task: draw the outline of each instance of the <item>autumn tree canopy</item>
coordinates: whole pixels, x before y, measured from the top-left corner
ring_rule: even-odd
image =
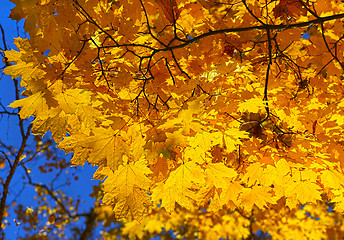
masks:
[[[103,204],[112,207],[115,219],[123,219],[125,223],[123,233],[134,239],[170,230],[189,236],[212,239],[221,238],[246,238],[258,230],[266,231],[274,238],[291,238],[340,236],[342,225],[341,215],[344,211],[344,161],[343,136],[344,114],[343,58],[344,38],[344,6],[341,1],[309,0],[279,0],[273,1],[237,0],[134,0],[130,1],[98,0],[12,0],[16,5],[10,17],[16,20],[25,19],[24,27],[31,39],[14,39],[18,50],[6,51],[6,59],[13,64],[4,70],[14,78],[21,77],[24,98],[12,103],[10,107],[21,107],[20,118],[34,117],[32,133],[43,135],[50,130],[60,149],[73,154],[72,165],[83,165],[87,162],[98,167],[93,178],[103,180],[104,189]],[[103,237],[112,238],[110,232]]]

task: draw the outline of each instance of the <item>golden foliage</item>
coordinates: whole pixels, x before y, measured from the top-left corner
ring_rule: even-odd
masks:
[[[278,0],[267,4],[263,1],[195,1],[135,0],[131,1],[89,0],[12,1],[17,4],[11,15],[13,19],[26,18],[25,29],[30,35],[30,40],[17,38],[15,43],[19,51],[6,51],[6,57],[14,64],[5,68],[5,73],[15,77],[21,77],[28,97],[12,103],[10,107],[22,107],[20,115],[23,119],[34,115],[33,132],[43,134],[49,130],[61,149],[74,153],[72,164],[81,166],[87,162],[100,167],[93,177],[104,180],[104,204],[112,207],[116,218],[126,220],[123,233],[133,239],[186,225],[176,219],[184,219],[197,229],[200,238],[211,239],[222,237],[244,238],[252,234],[253,227],[267,231],[275,238],[286,238],[284,230],[292,227],[290,238],[297,239],[316,236],[309,228],[317,223],[321,238],[328,227],[323,220],[316,222],[305,217],[300,206],[304,204],[313,210],[322,203],[330,202],[338,213],[344,213],[343,140],[344,111],[343,104],[343,6],[329,1]],[[325,217],[326,209],[322,209],[320,220]],[[207,209],[206,213],[198,215],[200,209]],[[339,224],[334,221],[329,226]]]

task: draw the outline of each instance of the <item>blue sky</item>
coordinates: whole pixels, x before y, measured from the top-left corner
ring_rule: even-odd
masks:
[[[78,174],[79,180],[74,183],[70,186],[62,189],[66,195],[72,196],[76,198],[80,198],[85,201],[80,203],[80,209],[86,210],[93,206],[93,200],[88,196],[92,191],[92,185],[98,184],[95,180],[91,180],[94,172],[95,171],[92,166],[86,165],[83,167],[79,167],[76,169],[70,169],[70,172],[64,173],[67,178],[69,174],[76,171]],[[7,47],[10,49],[15,49],[13,42],[13,37],[28,37],[22,27],[24,22],[23,20],[18,23],[8,18],[10,11],[15,5],[7,0],[1,0],[0,15],[0,22],[5,31]],[[8,204],[14,201],[14,197],[16,197],[16,202],[29,207],[35,204],[35,202],[33,198],[35,194],[33,187],[26,187],[24,191],[21,192],[23,179],[21,178],[24,171],[18,167],[10,186],[10,194],[7,199]],[[8,145],[12,145],[18,147],[21,142],[21,138],[16,118],[4,116],[0,118],[0,140]],[[4,106],[8,106],[15,98],[15,93],[13,83],[10,77],[2,74],[2,78],[0,80],[0,96],[1,102]],[[35,182],[49,183],[50,176],[46,174],[42,175],[37,168],[39,164],[45,164],[43,163],[35,164],[29,167],[32,167],[32,176]],[[11,226],[5,229],[6,239],[16,239],[17,236],[25,233],[19,229],[21,228],[15,227],[15,224],[11,224]],[[8,173],[5,169],[0,169],[0,177],[4,179],[7,177]],[[7,219],[7,220],[12,223],[14,215]],[[59,156],[63,157],[64,153],[59,151]],[[0,47],[4,48],[1,40],[0,42]],[[50,138],[49,133],[44,138]],[[32,138],[29,144],[33,143]],[[67,156],[68,160],[71,156]],[[44,159],[40,159],[40,161],[44,161]],[[2,193],[2,186],[0,190]]]

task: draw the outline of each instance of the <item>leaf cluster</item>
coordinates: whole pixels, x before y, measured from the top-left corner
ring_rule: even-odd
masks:
[[[343,185],[343,92],[343,6],[330,1],[281,0],[277,1],[190,1],[186,0],[162,1],[135,0],[131,1],[90,0],[56,1],[16,1],[17,6],[10,15],[15,19],[26,18],[24,29],[30,34],[30,39],[16,39],[15,43],[19,51],[6,51],[6,59],[14,64],[5,68],[5,73],[15,77],[19,77],[28,97],[14,102],[9,106],[22,108],[19,114],[23,118],[34,117],[32,133],[43,134],[50,130],[59,147],[68,153],[73,152],[72,165],[83,165],[87,162],[98,168],[93,177],[104,181],[104,196],[101,203],[112,207],[115,219],[126,219],[125,231],[141,238],[145,235],[135,221],[147,223],[150,216],[157,222],[156,213],[165,212],[172,214],[179,210],[194,219],[200,209],[205,209],[210,216],[218,216],[219,229],[239,218],[246,230],[228,233],[227,237],[245,238],[251,236],[255,229],[262,229],[279,238],[279,229],[264,223],[270,213],[275,217],[280,214],[300,221],[300,206],[330,202],[338,214],[344,211]],[[160,220],[165,225],[157,230],[146,226],[149,233],[173,229],[165,227],[168,222]],[[194,227],[201,231],[201,224]],[[31,11],[32,4],[38,7]]]

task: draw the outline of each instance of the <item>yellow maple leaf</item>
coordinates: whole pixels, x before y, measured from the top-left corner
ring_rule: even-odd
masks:
[[[123,218],[130,214],[136,219],[142,219],[144,211],[149,204],[149,197],[147,193],[149,189],[151,184],[151,180],[146,176],[152,173],[150,169],[149,169],[142,160],[137,162],[133,162],[122,165],[119,166],[117,170],[113,172],[107,170],[103,173],[108,174],[108,175],[104,182],[104,190],[105,194],[103,200],[104,203],[109,204],[115,204],[114,210],[116,218]]]
[[[79,104],[86,104],[84,105],[90,104],[91,100],[91,95],[93,94],[89,91],[81,89],[68,89],[66,90],[61,92],[56,95],[56,99],[58,102],[60,108],[66,113],[71,114],[75,114]]]
[[[127,196],[116,196],[113,200],[114,207],[113,210],[116,218],[119,219],[124,219],[129,217],[129,216],[141,222],[142,221],[145,214],[150,203],[150,200],[148,195],[147,192],[140,188],[136,186],[132,189],[132,190],[131,194]]]
[[[286,194],[287,198],[290,197],[294,197],[299,200],[301,204],[308,203],[316,203],[317,200],[321,200],[321,192],[318,190],[322,189],[316,184],[312,182],[302,181],[292,183],[292,180],[288,185],[286,189]]]
[[[126,139],[128,139],[127,142],[129,142],[131,147],[131,154],[133,158],[134,162],[140,159],[144,153],[144,146],[145,146],[147,142],[145,136],[142,134],[147,130],[147,126],[142,126],[142,124],[134,123],[128,127],[128,130],[121,135]]]
[[[222,209],[222,205],[219,194],[217,191],[214,191],[214,194],[210,201],[210,203],[208,207],[207,206],[207,211],[216,213],[217,212],[221,210]]]
[[[237,208],[241,206],[241,201],[239,198],[239,197],[242,192],[242,190],[244,187],[237,181],[230,182],[228,181],[227,185],[224,189],[223,187],[220,197],[220,200],[222,205],[226,205],[229,209],[233,209]]]
[[[185,156],[185,159],[189,158],[196,162],[201,163],[203,163],[206,157],[206,153],[211,150],[212,147],[218,145],[222,145],[223,143],[223,134],[220,132],[201,132],[203,133],[198,133],[193,137],[188,137],[189,142],[189,146],[185,149],[183,156]]]
[[[264,101],[260,98],[251,98],[241,103],[240,102],[238,106],[239,108],[237,109],[241,112],[247,112],[245,111],[252,113],[256,113],[260,111],[258,110],[262,110],[267,107],[267,101]]]
[[[147,219],[147,220],[144,224],[144,230],[145,230],[152,234],[153,233],[157,233],[157,234],[161,233],[161,232],[165,226],[165,225],[162,221],[152,218],[154,219]]]
[[[188,135],[189,134],[191,129],[195,131],[195,132],[199,132],[201,131],[203,126],[200,122],[200,119],[195,117],[194,115],[196,115],[200,113],[203,109],[203,102],[205,98],[204,96],[200,97],[195,99],[195,100],[188,102],[188,108],[186,109],[182,109],[179,113],[177,118],[169,119],[163,124],[158,128],[165,129],[178,127],[182,128],[182,131],[184,135]]]
[[[132,221],[130,221],[124,224],[124,226],[122,230],[123,234],[128,235],[128,236],[130,240],[138,239],[142,239],[144,235],[143,226],[136,220]]]
[[[329,188],[338,189],[342,188],[344,185],[344,176],[340,173],[338,171],[332,170],[325,170],[321,172],[321,181],[325,188]]]
[[[235,178],[238,174],[235,170],[224,165],[224,163],[208,163],[205,172],[207,178],[207,182],[213,183],[216,188],[225,188],[229,185],[227,180],[231,180]]]
[[[318,177],[318,173],[315,172],[311,169],[292,169],[292,179],[297,182],[298,181],[302,180],[303,181],[311,182],[315,183],[316,182]]]
[[[46,86],[43,81],[36,81],[34,80],[43,78],[46,73],[33,63],[18,62],[16,65],[12,65],[7,67],[4,71],[4,73],[12,76],[12,78],[17,78],[21,77],[22,79],[21,86],[34,90],[34,91],[43,90]],[[30,85],[28,87],[27,82],[31,81]]]
[[[53,109],[49,109],[48,113],[49,117],[43,119],[37,118],[32,122],[33,126],[32,131],[36,134],[41,134],[43,137],[46,132],[51,131],[52,137],[55,141],[56,142],[60,142],[66,135],[67,122],[68,118],[67,118],[65,113],[63,112],[56,112],[57,108]]]
[[[185,208],[190,210],[191,209],[195,206],[195,193],[192,191],[188,189],[184,189],[184,190],[177,186],[173,187],[166,187],[163,183],[159,183],[153,190],[152,198],[153,202],[158,203],[160,203],[160,199],[161,201],[161,207],[165,209],[168,213],[172,213],[175,209],[177,203],[181,206]]]
[[[40,91],[26,98],[18,100],[10,104],[9,107],[15,108],[22,107],[22,108],[19,113],[20,117],[24,119],[25,118],[29,118],[30,116],[34,116],[37,114],[43,114],[47,112],[48,110],[48,105],[47,105],[44,92]]]
[[[243,188],[242,191],[242,195],[240,196],[242,207],[243,207],[245,211],[250,212],[253,208],[254,205],[263,210],[266,206],[267,208],[267,203],[271,203],[275,205],[276,201],[269,192],[270,189],[262,186],[255,185],[250,188]]]
[[[128,147],[125,141],[121,136],[117,136],[115,132],[110,128],[106,129],[106,128],[99,127],[92,130],[93,135],[85,138],[81,140],[77,139],[79,141],[78,145],[85,148],[92,149],[88,158],[88,162],[92,164],[98,164],[101,160],[105,159],[107,160],[107,164],[112,170],[116,170],[118,166],[122,161],[122,157]]]
[[[79,166],[77,165],[83,166],[89,159],[90,149],[85,148],[81,147],[75,147],[73,152],[73,156],[71,160],[71,165],[74,166]],[[63,149],[62,145],[61,148]]]
[[[336,203],[335,204],[334,210],[340,212],[338,213],[343,213],[344,211],[344,201],[343,190],[341,189],[339,190],[335,190],[333,191],[336,196],[331,200],[332,203]]]
[[[172,171],[170,175],[163,185],[161,182],[157,187],[156,186],[153,190],[152,198],[154,202],[158,202],[162,200],[161,206],[165,208],[167,212],[171,212],[175,207],[176,202],[182,206],[191,209],[193,204],[194,193],[190,189],[195,184],[204,183],[204,175],[203,171],[200,166],[193,161],[191,161],[181,164],[176,170]]]
[[[147,175],[153,172],[145,165],[143,161],[139,161],[137,162],[133,162],[119,166],[117,170],[112,174],[108,175],[108,177],[104,183],[104,192],[110,192],[115,193],[115,196],[129,196],[133,192],[134,186],[139,186],[140,188],[148,190],[151,182]]]
[[[13,41],[20,52],[14,50],[6,51],[5,54],[9,62],[15,63],[15,65],[9,65],[4,69],[4,73],[12,76],[12,78],[16,78],[21,77],[21,86],[25,87],[33,92],[37,92],[42,90],[46,88],[46,84],[41,79],[45,76],[46,72],[40,67],[45,57],[40,53],[32,47],[28,39],[17,38]]]
[[[261,179],[264,179],[264,175],[263,171],[262,164],[257,162],[252,164],[246,169],[247,171],[243,178],[242,179],[243,182],[247,183],[248,186],[251,186],[261,182]]]
[[[170,175],[166,181],[165,184],[166,187],[177,187],[182,189],[186,189],[192,186],[192,183],[203,183],[204,181],[204,176],[203,171],[199,165],[197,165],[194,161],[190,161],[180,165],[177,169],[171,172]]]
[[[224,139],[226,146],[226,148],[227,152],[231,152],[235,150],[236,150],[238,145],[242,144],[241,140],[249,138],[249,133],[245,131],[241,131],[240,129],[236,128],[232,128],[227,130],[226,130],[224,135]]]

